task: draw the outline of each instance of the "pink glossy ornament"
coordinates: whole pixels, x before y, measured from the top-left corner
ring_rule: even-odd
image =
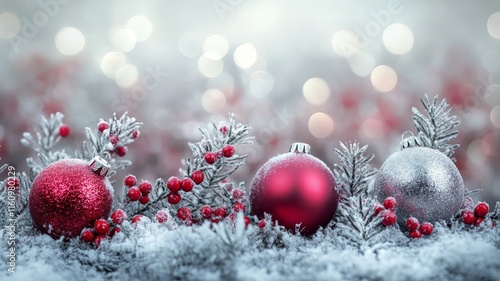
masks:
[[[335,215],[339,198],[334,177],[330,169],[320,160],[310,154],[310,145],[295,142],[289,152],[272,158],[259,169],[252,183],[250,199],[252,212],[262,220],[265,213],[270,214],[275,221],[289,230],[295,231],[296,225],[300,223],[300,233],[306,235],[314,234],[320,227],[325,227]]]
[[[33,183],[29,197],[29,208],[35,227],[41,231],[57,239],[63,236],[70,238],[79,236],[83,228],[92,227],[96,219],[108,218],[112,205],[112,186],[105,176],[110,167],[106,160],[96,156],[91,162],[78,159],[66,159],[57,161],[47,166],[38,174]]]

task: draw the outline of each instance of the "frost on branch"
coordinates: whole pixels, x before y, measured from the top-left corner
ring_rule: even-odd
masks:
[[[182,207],[189,208],[195,219],[200,219],[199,214],[200,208],[207,205],[213,209],[220,207],[228,211],[237,200],[245,205],[244,198],[234,198],[234,190],[245,191],[244,183],[237,184],[226,181],[244,162],[247,156],[237,154],[238,146],[252,142],[249,133],[250,127],[236,122],[234,114],[230,113],[227,122],[217,125],[213,122],[206,128],[199,128],[202,138],[198,143],[188,143],[193,155],[181,162],[186,167],[180,170],[180,176],[178,180],[194,180],[196,175],[201,176],[202,179],[193,186],[192,190],[186,191],[182,189],[178,191],[169,191],[166,180],[161,179],[157,180],[150,194],[148,204],[142,205],[138,202],[130,202],[126,198],[124,204],[128,214],[144,214],[151,217],[156,211],[166,208],[177,210]],[[168,195],[180,195],[181,200],[177,203],[168,203]],[[213,162],[206,160],[209,153]],[[222,217],[215,220],[224,219]]]
[[[449,144],[449,142],[457,137],[458,133],[456,128],[460,123],[457,116],[453,115],[450,115],[452,109],[444,98],[438,105],[438,96],[435,97],[431,103],[427,95],[425,95],[425,99],[420,99],[423,105],[427,116],[425,116],[421,113],[416,108],[412,108],[413,114],[413,123],[418,132],[418,136],[422,141],[425,147],[436,149],[442,152],[446,155],[453,161],[456,161],[452,156],[454,152],[459,146],[459,144]]]
[[[135,141],[134,131],[138,131],[142,125],[142,122],[137,122],[135,118],[127,116],[127,111],[118,119],[115,112],[112,117],[107,122],[101,118],[100,123],[104,122],[110,127],[101,131],[87,127],[85,129],[87,140],[83,141],[82,148],[74,153],[77,159],[91,160],[92,158],[105,152],[112,153],[110,154],[116,153],[117,149],[124,148]],[[111,168],[106,176],[110,178],[115,175],[117,170],[122,170],[133,163],[129,160],[117,159],[113,156],[110,162]]]
[[[346,144],[340,142],[341,149],[335,149],[341,164],[335,164],[334,168],[334,172],[338,187],[340,188],[340,201],[337,218],[339,223],[337,225],[341,230],[340,232],[348,238],[357,243],[370,240],[383,229],[380,223],[382,219],[375,214],[375,204],[378,202],[368,195],[368,186],[371,179],[376,173],[376,169],[368,167],[369,162],[374,158],[373,154],[366,156],[364,154],[368,146],[360,147],[357,142]]]

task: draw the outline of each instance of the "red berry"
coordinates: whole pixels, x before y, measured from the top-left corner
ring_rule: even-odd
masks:
[[[183,178],[181,182],[181,189],[186,192],[189,192],[193,189],[194,185],[194,181],[192,179],[185,177],[187,178]]]
[[[232,193],[234,199],[239,200],[243,199],[244,195],[244,191],[240,189],[234,189]]]
[[[233,156],[233,155],[235,151],[234,147],[231,145],[225,145],[222,150],[224,158],[225,157],[229,157]]]
[[[95,221],[94,226],[94,231],[98,234],[103,235],[107,234],[107,233],[109,229],[109,224],[106,220],[102,219],[99,219]]]
[[[394,224],[395,223],[397,218],[395,212],[392,210],[385,210],[381,213],[382,217],[382,224],[386,226],[390,226]]]
[[[139,185],[139,187],[138,187],[142,195],[144,196],[148,195],[151,192],[152,188],[152,184],[148,181],[142,181]]]
[[[167,188],[172,192],[178,192],[181,188],[181,182],[177,177],[171,176],[167,181]]]
[[[424,222],[420,227],[420,230],[422,234],[427,235],[431,235],[431,234],[433,230],[433,226],[432,224],[428,222]]]
[[[141,197],[141,193],[139,189],[137,187],[133,187],[131,188],[130,188],[127,194],[127,197],[128,195],[130,201],[137,201]]]
[[[468,210],[464,210],[463,212],[462,210],[462,220],[465,224],[470,225],[474,223],[476,219],[476,218],[473,212]]]
[[[62,137],[67,137],[70,133],[70,127],[68,125],[64,124],[62,124],[59,129],[59,135]]]
[[[18,178],[16,177],[9,177],[6,182],[6,184],[5,182],[6,187],[19,187],[20,182]]]
[[[409,231],[413,231],[418,229],[419,227],[419,223],[417,219],[413,217],[407,218],[406,225]]]
[[[213,211],[211,207],[207,205],[204,206],[200,208],[200,213],[202,217],[206,219],[210,219],[212,215]]]
[[[166,212],[162,211],[158,211],[155,217],[157,221],[157,222],[162,223],[166,222],[168,219],[168,214]]]
[[[141,196],[139,200],[140,203],[144,205],[149,203],[150,198],[149,197],[148,195],[143,195],[145,196]]]
[[[485,202],[478,202],[476,206],[475,207],[474,212],[475,216],[482,218],[483,218],[488,214],[489,210],[489,205]]]
[[[262,229],[265,228],[267,224],[265,220],[263,219],[259,221],[258,226],[261,230]]]
[[[133,175],[130,174],[125,177],[124,182],[125,186],[129,187],[133,187],[137,182],[137,178]]]
[[[107,122],[103,121],[102,121],[98,123],[97,127],[99,132],[101,132],[101,133],[105,131],[105,130],[109,128],[109,124]]]
[[[116,148],[115,151],[118,156],[121,157],[125,156],[128,150],[126,146],[120,146]]]
[[[121,232],[121,228],[117,227],[114,227],[111,231],[109,235],[110,237],[114,237],[115,235],[116,234]]]
[[[127,219],[127,215],[125,211],[121,209],[117,209],[111,214],[111,218],[112,222],[116,224],[120,224],[125,220]]]
[[[114,135],[115,134],[110,134],[109,139],[110,142],[114,145],[116,145],[119,141],[119,140],[118,136]]]
[[[221,131],[221,134],[225,136],[229,131],[229,126],[228,126],[224,124],[225,125],[221,125],[219,128],[220,133]]]
[[[236,218],[236,214],[235,213],[231,213],[228,217],[229,220],[234,221]]]
[[[383,204],[385,208],[385,209],[389,209],[392,210],[397,207],[397,202],[395,198],[393,197],[388,197],[384,200]]]
[[[182,207],[178,209],[177,216],[179,219],[185,221],[183,220],[191,219],[192,217],[192,213],[190,209],[186,207]]]
[[[220,221],[220,219],[216,218],[212,218],[214,217],[210,218],[210,221],[213,223],[219,223]]]
[[[384,210],[384,209],[383,205],[378,202],[377,201],[374,205],[373,210],[374,210],[374,214],[377,215]]]
[[[200,170],[196,170],[192,173],[191,178],[196,184],[200,184],[202,183],[204,179],[204,175],[203,172],[199,171]]]
[[[85,229],[81,232],[80,239],[81,241],[89,243],[92,242],[95,236],[93,231],[90,229]]]
[[[251,221],[249,217],[248,216],[244,216],[245,227],[248,227],[250,225]]]
[[[411,231],[410,234],[410,238],[417,239],[421,238],[422,234],[420,230],[416,229],[418,230]]]
[[[96,235],[93,241],[94,244],[97,249],[100,245],[103,239],[104,240],[106,238],[105,235],[98,235],[97,237]]]
[[[215,163],[217,159],[217,154],[213,152],[206,152],[204,155],[204,159],[209,165],[210,163],[210,165]]]
[[[213,212],[214,216],[218,218],[222,218],[226,217],[227,214],[225,209],[221,207],[217,207]]]
[[[140,131],[138,130],[134,130],[132,133],[132,138],[134,139],[139,137],[140,135]]]
[[[179,203],[181,199],[181,195],[178,193],[170,193],[167,195],[167,199],[168,203],[173,204],[177,204]]]
[[[137,224],[140,220],[141,222],[142,216],[143,215],[138,214],[139,215],[135,215],[131,220],[132,223]]]
[[[233,205],[233,210],[236,212],[245,211],[246,208],[244,204],[240,202],[238,202]]]
[[[474,223],[475,226],[479,226],[484,220],[484,218],[480,217],[476,218],[476,219]]]

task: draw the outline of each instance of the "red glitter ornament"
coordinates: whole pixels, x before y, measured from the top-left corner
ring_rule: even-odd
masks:
[[[41,231],[57,239],[63,236],[70,238],[79,236],[84,228],[91,227],[96,220],[108,217],[112,208],[113,194],[112,186],[105,176],[110,167],[106,160],[96,156],[90,163],[79,159],[66,159],[55,162],[47,166],[38,174],[33,183],[29,197],[29,210],[35,227]]]
[[[252,184],[250,198],[252,212],[260,218],[264,219],[264,213],[270,214],[273,220],[287,229],[294,231],[296,224],[300,224],[300,232],[305,235],[309,235],[315,233],[319,227],[325,227],[333,218],[337,208],[339,198],[334,177],[330,169],[320,160],[310,154],[310,145],[299,143],[294,143],[289,152],[278,156],[271,159],[260,168],[256,175]]]

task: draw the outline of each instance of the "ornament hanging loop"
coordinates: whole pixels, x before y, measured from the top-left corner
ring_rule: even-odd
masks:
[[[402,139],[400,143],[400,149],[402,150],[407,148],[416,147],[421,147],[423,146],[422,142],[419,137],[414,135],[411,131],[405,131],[402,135]],[[410,132],[411,136],[405,138],[405,134]]]
[[[99,155],[94,157],[90,162],[90,166],[93,171],[97,174],[101,176],[106,176],[108,172],[111,168],[111,166],[109,163],[110,159],[111,161],[111,156],[108,152],[104,151]]]
[[[311,147],[310,145],[306,143],[296,142],[291,145],[289,152],[295,152],[302,153],[311,154]]]

